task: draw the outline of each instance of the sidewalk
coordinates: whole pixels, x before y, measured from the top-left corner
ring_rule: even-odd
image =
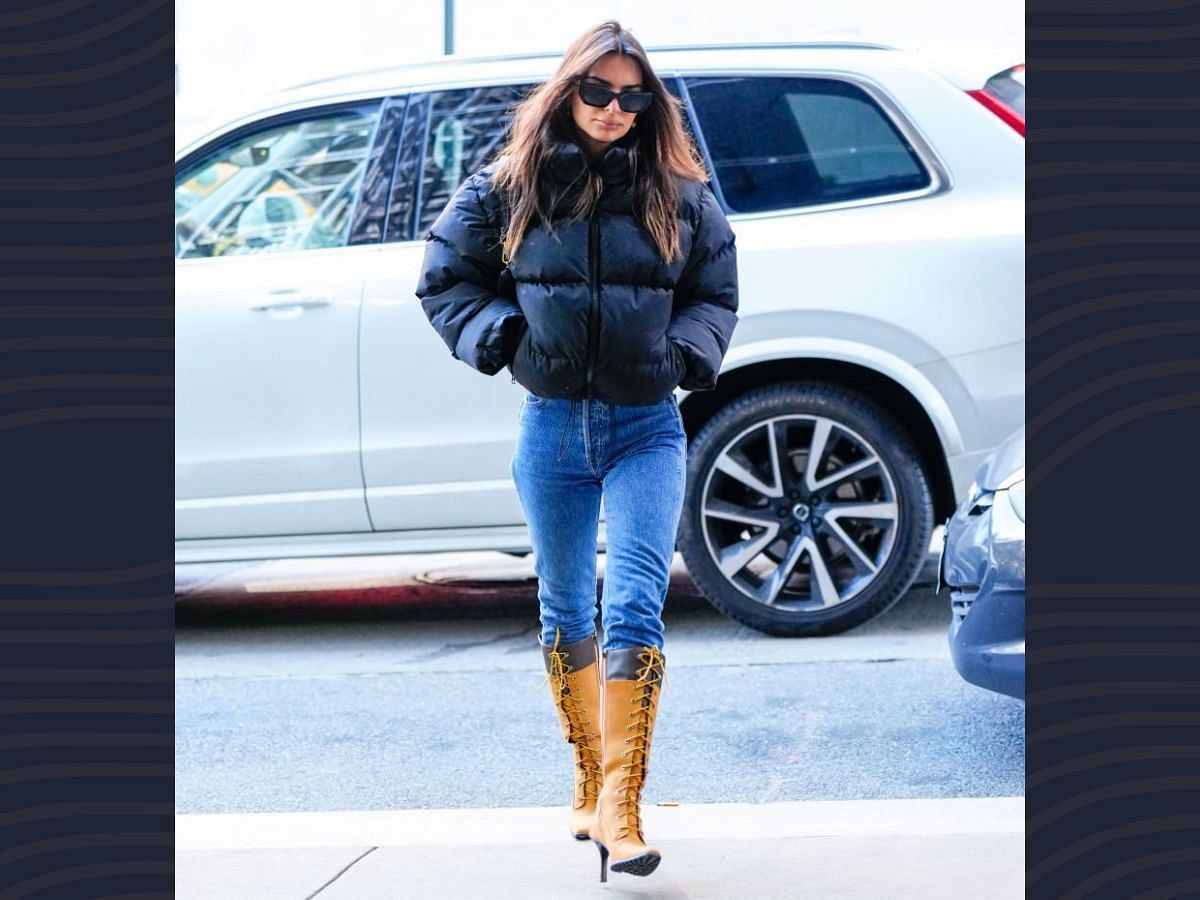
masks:
[[[400,898],[573,898],[630,896],[734,900],[745,898],[848,898],[907,900],[972,897],[981,900],[1014,900],[1024,897],[1024,797],[891,800],[815,801],[758,804],[693,804],[643,807],[646,837],[664,853],[660,868],[646,879],[612,872],[606,885],[599,883],[599,855],[594,845],[568,838],[566,807],[348,812],[185,815],[176,817],[176,899],[181,900],[306,900],[396,900]]]

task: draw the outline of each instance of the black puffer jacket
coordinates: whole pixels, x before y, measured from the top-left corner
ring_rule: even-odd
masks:
[[[489,376],[508,364],[514,379],[534,394],[550,398],[596,398],[619,405],[647,405],[663,401],[678,386],[692,391],[713,389],[736,323],[738,300],[735,237],[708,186],[681,179],[679,216],[682,259],[664,264],[648,232],[634,218],[628,148],[636,137],[633,131],[607,148],[595,165],[605,182],[605,190],[591,218],[572,222],[566,218],[577,195],[569,188],[589,162],[582,149],[570,140],[555,144],[544,172],[563,192],[552,213],[554,237],[542,221],[533,221],[508,268],[501,263],[500,236],[507,209],[491,185],[495,162],[470,176],[459,188],[428,232],[422,271],[416,292],[426,316],[456,357]]]

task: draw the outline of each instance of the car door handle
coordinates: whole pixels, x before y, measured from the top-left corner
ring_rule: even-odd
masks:
[[[275,309],[296,308],[309,309],[329,306],[333,303],[328,296],[321,296],[315,295],[301,296],[298,291],[292,290],[273,291],[271,296],[279,296],[279,299],[251,305],[250,310],[255,311],[266,311]]]

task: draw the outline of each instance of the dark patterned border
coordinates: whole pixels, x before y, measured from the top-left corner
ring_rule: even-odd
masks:
[[[0,6],[0,491],[0,898],[170,897],[173,889],[173,560],[171,459],[173,443],[173,275],[169,183],[173,128],[173,6],[165,1],[20,0]]]
[[[172,885],[172,633],[171,553],[172,335],[166,153],[171,133],[173,9],[168,2],[27,1],[0,9],[0,232],[0,487],[0,897],[169,897]],[[1194,434],[1200,405],[1200,235],[1194,210],[1200,194],[1200,7],[1177,0],[1048,0],[1031,7],[1027,48],[1035,85],[1029,102],[1028,233],[1029,456],[1038,499],[1029,601],[1028,897],[1161,899],[1200,894],[1200,639],[1194,513],[1200,506]]]
[[[1152,900],[1200,895],[1200,621],[1195,516],[1200,504],[1194,437],[1200,424],[1200,236],[1195,205],[1200,196],[1200,6],[1175,0],[1035,0],[1028,17],[1029,122],[1027,182],[1027,447],[1035,506],[1027,613],[1027,896],[1031,898],[1136,898]]]

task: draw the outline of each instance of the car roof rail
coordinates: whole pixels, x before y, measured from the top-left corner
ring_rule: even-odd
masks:
[[[646,46],[647,52],[722,49],[791,49],[810,48],[833,49],[869,49],[898,50],[894,46],[871,42],[835,40],[811,40],[807,41],[763,42],[740,42],[696,44],[662,45]]]
[[[562,57],[562,51],[530,51],[517,53],[488,55],[451,55],[420,60],[371,69],[360,70],[289,85],[282,92],[366,76],[436,66],[469,63],[485,63]],[[895,51],[900,49],[894,46],[870,42],[832,40],[828,41],[812,40],[785,42],[745,42],[655,45],[644,47],[648,53],[665,52],[717,50],[786,49],[818,48],[823,49],[862,49]]]

